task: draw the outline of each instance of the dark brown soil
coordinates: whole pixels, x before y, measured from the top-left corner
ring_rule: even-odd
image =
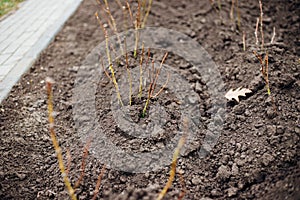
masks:
[[[224,81],[226,91],[232,88],[243,87],[251,89],[253,92],[238,103],[230,101],[227,102],[223,129],[216,145],[206,158],[200,159],[196,151],[191,150],[178,160],[178,167],[183,173],[186,185],[186,199],[300,199],[300,161],[299,157],[300,115],[300,43],[299,38],[300,32],[299,1],[263,1],[264,15],[265,43],[269,50],[269,75],[271,91],[278,111],[274,111],[272,100],[268,97],[260,71],[260,66],[252,51],[256,49],[254,34],[256,19],[259,15],[259,6],[257,1],[240,1],[241,31],[230,19],[231,1],[222,2],[221,12],[211,6],[208,0],[192,0],[188,1],[155,1],[147,24],[151,26],[160,26],[184,33],[198,41],[208,52],[216,63]],[[92,49],[104,39],[94,15],[98,8],[93,1],[85,0],[74,15],[69,20],[55,39],[13,89],[7,99],[2,102],[0,112],[1,135],[0,144],[0,199],[67,199],[68,195],[61,177],[49,134],[47,120],[47,97],[45,91],[45,78],[49,76],[56,80],[54,95],[56,118],[56,130],[64,155],[69,148],[72,156],[70,177],[73,184],[79,176],[83,149],[84,145],[76,132],[72,114],[72,91],[78,68]],[[102,199],[155,199],[168,179],[169,166],[157,171],[137,174],[108,169],[104,175],[98,197]],[[76,191],[79,199],[91,199],[103,163],[90,154],[87,159],[84,182]],[[135,151],[140,145],[150,149],[166,138],[173,137],[172,133],[164,138],[155,138],[151,141],[138,141],[127,144],[130,140],[130,136],[122,135],[117,137],[112,134],[114,129],[110,129],[106,134],[115,138],[121,147]],[[200,106],[204,119],[208,117],[209,101],[204,87],[197,88],[197,79],[190,79],[191,85],[203,100]],[[177,199],[182,189],[179,178],[178,176],[164,199]],[[176,129],[176,107],[167,107],[170,116],[174,116],[175,122],[165,129],[169,130]],[[173,98],[172,94],[159,98],[160,104],[173,105],[169,100]],[[246,35],[247,50],[243,52],[242,37],[243,30]],[[276,27],[275,43],[271,45],[272,29]],[[105,105],[98,102],[97,106],[100,116]],[[116,19],[121,20],[122,12],[115,12]],[[176,58],[171,58],[167,64],[172,65]],[[112,11],[119,7],[112,2]],[[98,90],[99,99],[105,90]],[[137,110],[142,106],[136,101]],[[112,120],[108,126],[115,127]],[[191,69],[187,67],[186,72],[191,73]]]

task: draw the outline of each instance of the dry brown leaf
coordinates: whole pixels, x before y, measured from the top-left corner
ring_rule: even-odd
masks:
[[[230,100],[235,99],[238,103],[239,101],[239,96],[246,96],[246,93],[250,93],[252,92],[251,90],[244,88],[240,88],[240,87],[235,90],[231,89],[225,94],[225,96],[226,98]]]

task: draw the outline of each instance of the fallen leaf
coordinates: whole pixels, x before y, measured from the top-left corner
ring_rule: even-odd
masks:
[[[235,99],[238,103],[239,101],[239,96],[246,96],[246,93],[250,93],[252,92],[251,90],[244,88],[240,88],[240,87],[235,90],[231,89],[225,94],[225,96],[226,98],[230,100]]]

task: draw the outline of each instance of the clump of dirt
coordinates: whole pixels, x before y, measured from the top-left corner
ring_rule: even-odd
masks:
[[[239,10],[241,18],[240,31],[236,23],[230,19],[231,1],[221,1],[221,10],[205,1],[170,1],[154,2],[148,21],[149,25],[166,27],[186,34],[201,44],[208,52],[216,63],[225,85],[226,92],[232,88],[243,87],[251,89],[253,93],[237,103],[227,102],[223,128],[217,143],[205,158],[200,158],[197,152],[202,139],[201,132],[194,150],[189,151],[178,160],[178,170],[182,170],[186,185],[185,199],[299,199],[300,172],[299,149],[300,122],[299,115],[300,109],[299,41],[300,19],[297,13],[300,3],[293,1],[263,1],[265,41],[269,54],[269,77],[271,90],[278,111],[274,111],[271,98],[267,94],[263,79],[260,74],[260,66],[252,51],[260,49],[255,44],[254,30],[259,11],[259,5],[257,1],[245,2],[239,1]],[[56,129],[65,157],[66,149],[70,149],[72,160],[69,177],[74,184],[80,173],[83,145],[77,132],[73,117],[72,91],[78,68],[92,49],[104,39],[93,13],[97,10],[96,2],[85,0],[54,40],[12,90],[8,98],[2,102],[0,112],[1,135],[0,140],[0,199],[66,199],[68,196],[60,174],[48,131],[46,96],[44,84],[45,77],[50,76],[56,80],[54,91],[55,110],[57,111]],[[169,166],[160,170],[137,174],[108,169],[103,177],[98,199],[155,199],[168,178]],[[164,138],[157,136],[152,143],[137,139],[135,145],[127,144],[132,137],[123,133],[112,123],[111,131],[107,131],[108,136],[119,140],[118,145],[133,151],[142,145],[150,151],[154,144],[161,139],[172,137],[172,129],[176,130],[177,106],[173,93],[162,93],[158,100],[150,103],[147,116],[156,102],[165,106],[170,126],[166,127],[171,133]],[[193,77],[189,82],[201,101],[199,108],[204,125],[209,122],[211,101],[206,85],[196,73],[190,63],[172,58],[165,63],[171,66],[178,66],[177,70],[187,78]],[[76,191],[79,199],[91,199],[103,163],[91,153],[87,159],[84,182]],[[99,87],[97,99],[98,116],[105,118],[112,117],[110,107],[105,102],[112,86],[103,75],[103,90]],[[177,199],[182,187],[177,176],[165,199]],[[141,100],[133,100],[138,110],[131,110],[132,118],[141,123],[149,119],[136,117],[144,103],[145,97]],[[116,3],[112,3],[111,10],[117,20],[122,20],[122,12]],[[246,51],[243,51],[242,35],[244,31],[246,35]],[[275,43],[270,44],[273,28],[276,27]]]

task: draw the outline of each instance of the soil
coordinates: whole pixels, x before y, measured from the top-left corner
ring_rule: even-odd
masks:
[[[200,43],[207,51],[217,65],[225,85],[224,91],[241,87],[250,88],[253,92],[242,98],[240,102],[227,101],[223,129],[216,145],[205,158],[199,158],[197,151],[201,143],[190,149],[179,158],[177,169],[183,173],[186,190],[185,199],[300,199],[300,167],[299,150],[300,122],[299,116],[300,108],[300,43],[299,38],[300,32],[299,1],[263,1],[265,40],[269,53],[269,73],[270,87],[277,111],[274,111],[273,99],[266,93],[265,84],[260,72],[260,66],[252,51],[257,49],[254,35],[256,20],[259,15],[259,5],[257,1],[239,1],[239,7],[241,23],[240,27],[230,19],[231,1],[221,1],[221,11],[207,1],[192,0],[188,1],[155,1],[147,23],[151,26],[164,27],[184,33]],[[0,199],[67,199],[68,195],[61,177],[48,129],[47,116],[47,96],[45,92],[45,78],[49,76],[56,80],[54,88],[54,96],[56,116],[56,131],[65,157],[68,148],[72,159],[69,176],[73,184],[79,177],[84,144],[78,136],[73,117],[72,91],[78,68],[92,49],[104,39],[94,15],[98,8],[94,1],[84,0],[74,15],[70,18],[51,44],[43,52],[31,68],[14,87],[8,97],[2,102],[0,112],[1,135],[0,144]],[[108,168],[103,176],[98,199],[155,199],[169,178],[169,166],[159,170],[143,173],[129,173]],[[172,134],[155,136],[150,142],[137,139],[131,143],[131,137],[118,130],[113,120],[109,120],[111,111],[105,109],[107,105],[101,100],[110,87],[104,79],[104,89],[98,89],[98,115],[107,121],[107,135],[128,151],[135,151],[141,146],[146,150],[159,147],[158,143],[173,136]],[[201,77],[193,77],[194,72],[189,65],[183,62],[176,62],[176,56],[171,56],[167,64],[172,66],[180,64],[178,70],[186,73],[192,88],[197,92],[201,101],[200,108],[204,125],[209,118],[209,109],[210,101],[205,84],[200,87]],[[91,199],[103,163],[91,153],[87,157],[84,180],[76,191],[79,199]],[[167,108],[168,133],[176,129],[177,109],[176,101],[173,94],[163,95],[156,101]],[[164,199],[177,199],[182,189],[181,181],[178,176]],[[122,20],[122,14],[117,4],[111,3],[111,9],[117,20]],[[132,114],[135,115],[144,102],[135,98]],[[276,27],[275,43],[270,44],[273,28]],[[242,32],[246,35],[246,51],[243,51]],[[137,117],[135,122],[142,123],[144,119]],[[200,132],[199,141],[203,137]]]

